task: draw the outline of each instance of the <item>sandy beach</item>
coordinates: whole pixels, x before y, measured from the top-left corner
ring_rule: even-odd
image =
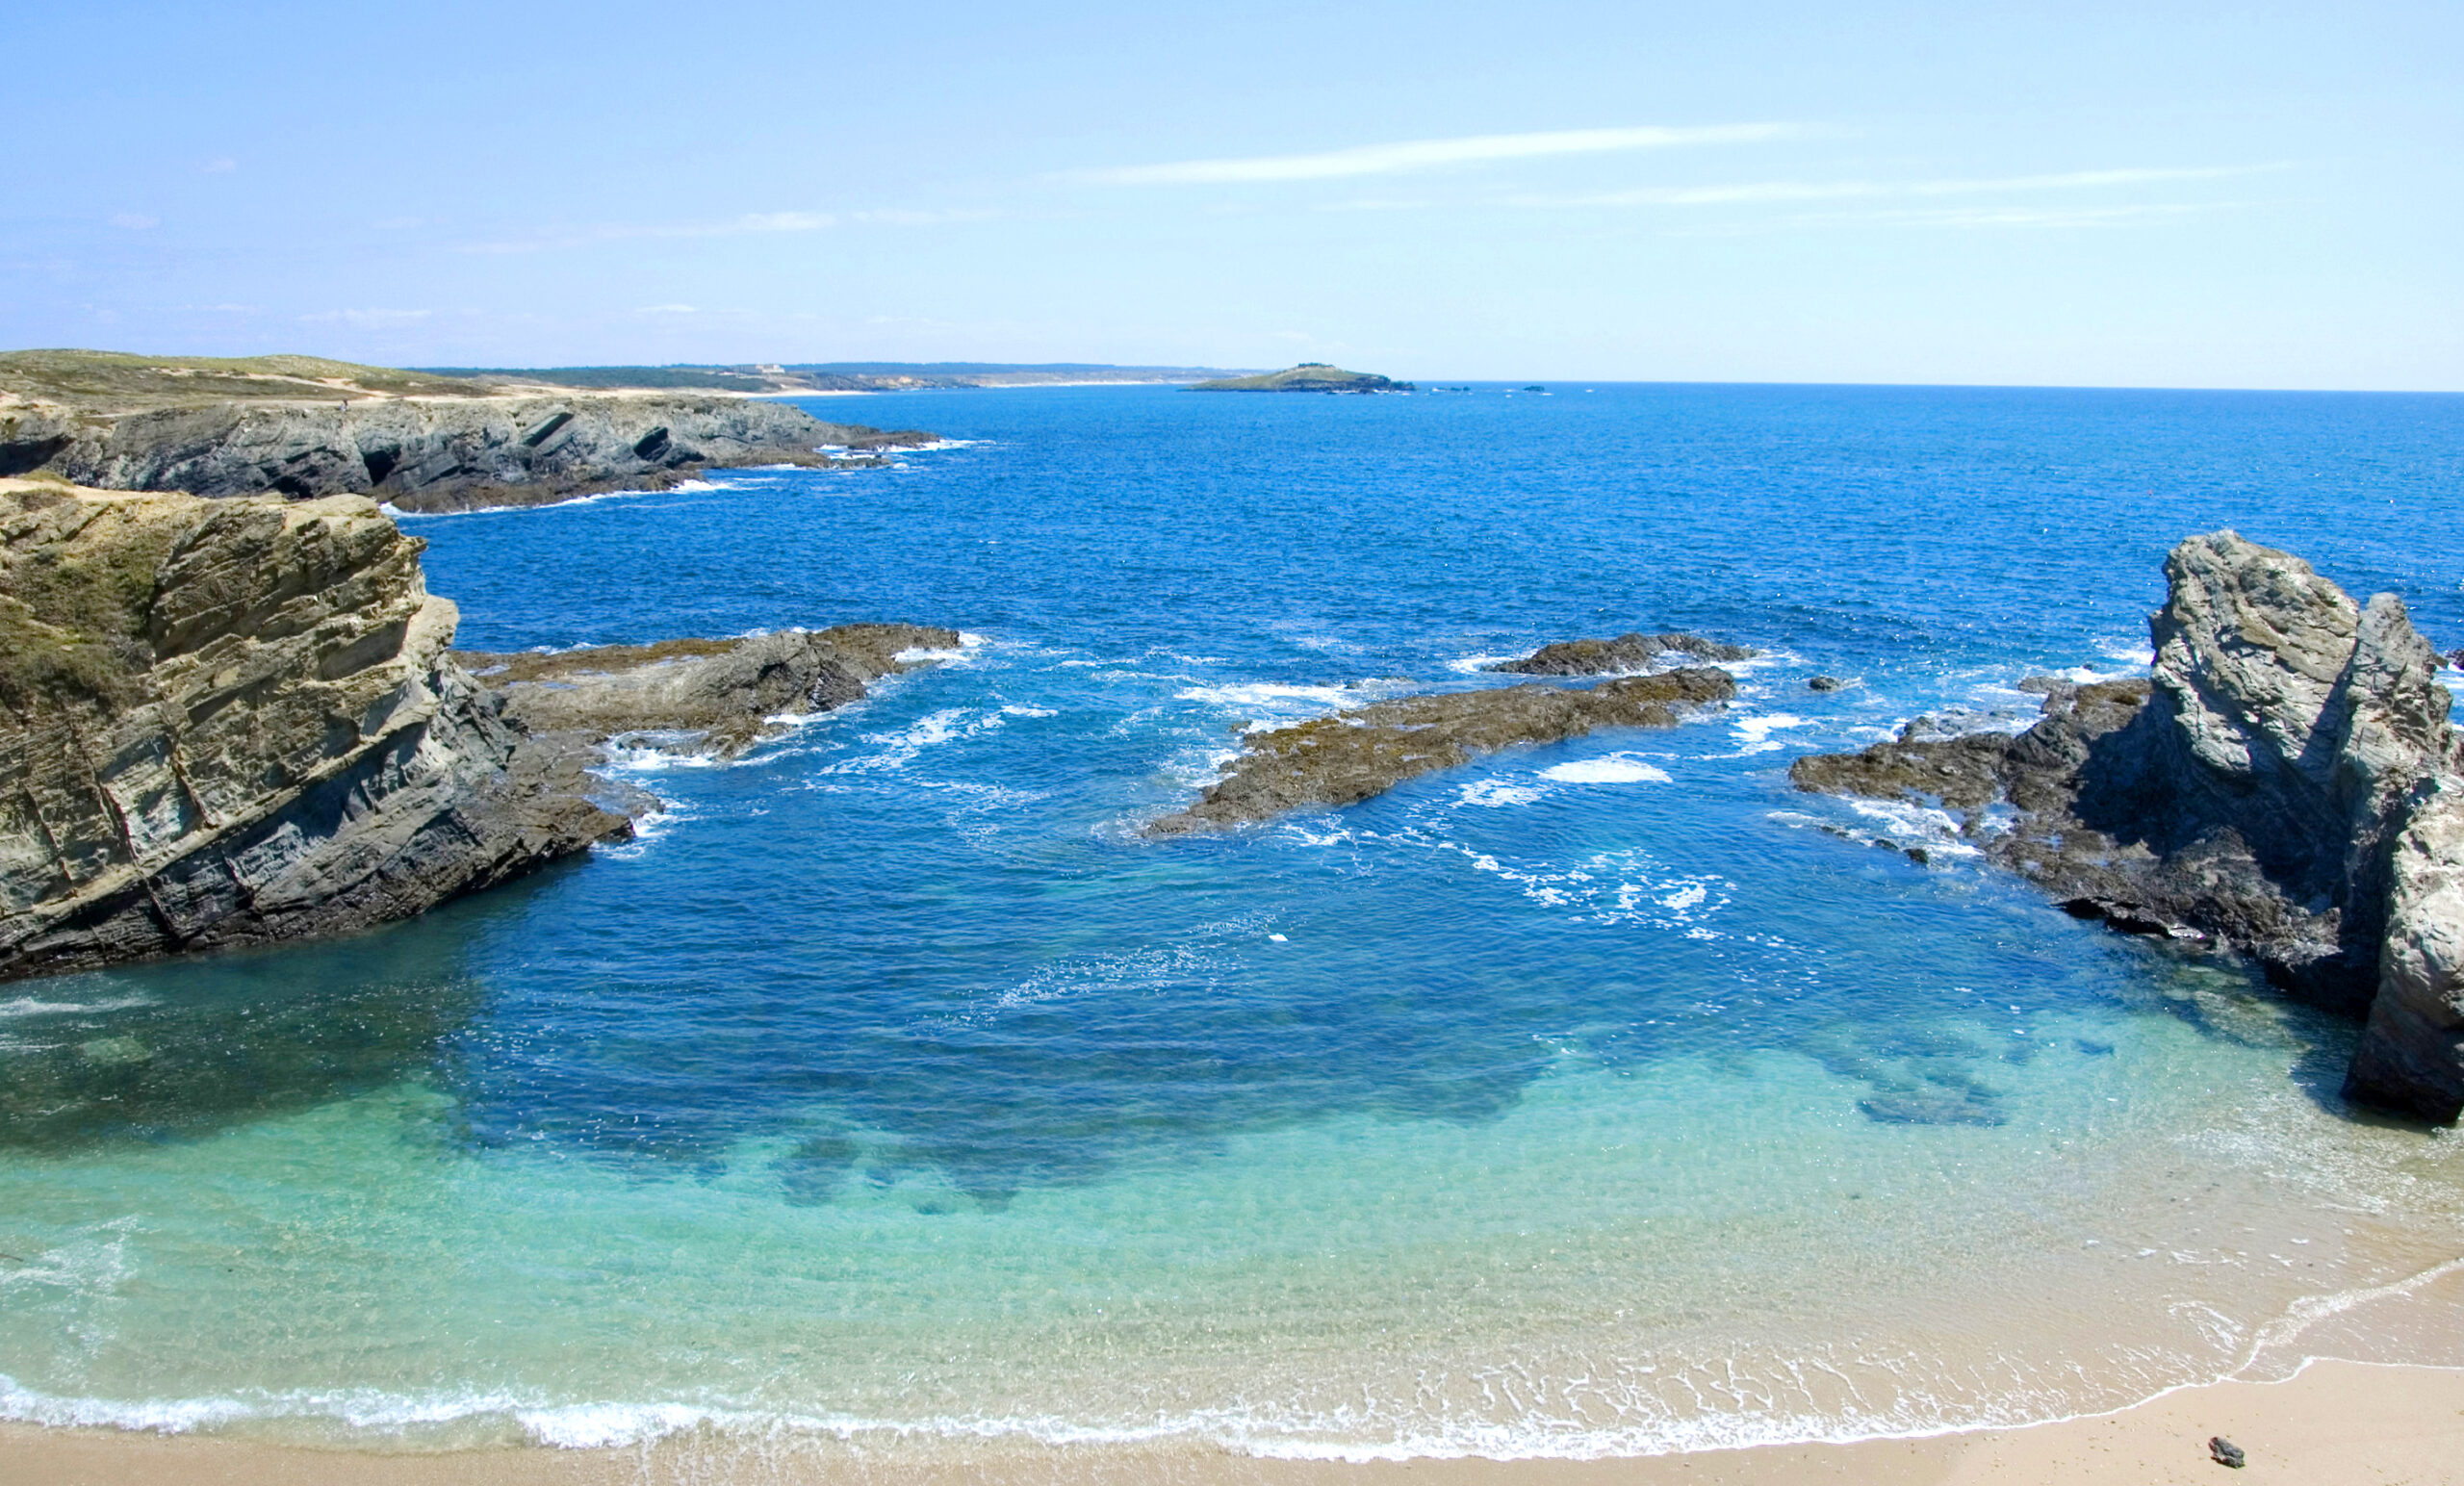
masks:
[[[1087,1450],[1012,1448],[928,1461],[903,1451],[895,1459],[834,1448],[828,1454],[760,1449],[684,1436],[649,1449],[572,1451],[526,1448],[416,1455],[365,1454],[210,1439],[14,1425],[0,1431],[0,1482],[8,1486],[307,1486],[317,1483],[592,1486],[625,1481],[1116,1483],[1177,1481],[1202,1486],[1745,1486],[1837,1481],[1887,1486],[2157,1486],[2177,1482],[2298,1482],[2305,1486],[2433,1486],[2464,1480],[2464,1370],[2321,1361],[2282,1383],[2227,1382],[2180,1390],[2118,1413],[2017,1428],[1928,1437],[1583,1462],[1432,1460],[1357,1465],[1260,1460],[1185,1448]],[[2247,1467],[2231,1474],[2210,1458],[2206,1441],[2220,1434],[2246,1451]]]

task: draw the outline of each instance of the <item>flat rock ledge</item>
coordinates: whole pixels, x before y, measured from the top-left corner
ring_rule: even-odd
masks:
[[[730,639],[681,639],[642,646],[593,647],[552,653],[458,653],[454,658],[500,694],[507,722],[533,737],[732,758],[754,744],[785,731],[795,717],[830,711],[865,697],[867,683],[960,651],[962,637],[955,629],[902,624],[853,624],[815,631],[796,630]]]
[[[2168,603],[2149,620],[2157,657],[2149,680],[2075,685],[2046,677],[2023,683],[2045,694],[2040,719],[2024,732],[1929,739],[1915,730],[1857,754],[1802,757],[1790,772],[1800,788],[1938,806],[1992,861],[2034,880],[2071,912],[2121,930],[2245,953],[2292,996],[2367,1021],[2344,1088],[2348,1099],[2445,1123],[2464,1110],[2464,747],[2448,722],[2450,694],[2433,680],[2440,661],[2392,594],[2359,604],[2297,558],[2222,531],[2187,539],[2167,557]]]
[[[1619,679],[1584,690],[1537,684],[1399,698],[1247,736],[1247,750],[1194,807],[1153,821],[1142,832],[1147,836],[1169,836],[1229,829],[1301,808],[1345,807],[1385,792],[1404,781],[1516,746],[1555,743],[1611,727],[1671,727],[1681,721],[1686,710],[1720,705],[1734,695],[1734,679],[1714,668],[1683,668],[1655,675]]]
[[[1645,673],[1663,663],[1669,655],[1681,655],[1700,662],[1733,662],[1748,659],[1759,653],[1751,648],[1724,643],[1684,631],[1651,633],[1630,632],[1611,639],[1582,639],[1553,643],[1523,658],[1487,665],[1487,671],[1522,675],[1566,677]]]

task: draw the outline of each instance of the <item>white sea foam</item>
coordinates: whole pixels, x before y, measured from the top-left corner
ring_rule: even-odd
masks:
[[[1912,846],[1923,848],[1929,856],[1982,857],[1981,850],[1962,837],[1959,821],[1944,810],[1912,803],[1843,797],[1843,802],[1856,814],[1879,828],[1869,839],[1904,850]]]
[[[1342,708],[1367,700],[1358,689],[1332,685],[1311,685],[1259,682],[1191,686],[1174,694],[1180,700],[1196,702],[1229,710],[1249,710],[1268,708],[1286,712],[1297,709],[1294,704],[1306,704],[1313,708]]]
[[[1672,782],[1672,777],[1664,770],[1626,752],[1592,759],[1572,761],[1542,769],[1539,773],[1542,778],[1565,782],[1595,783]]]
[[[633,818],[631,838],[620,841],[595,843],[591,849],[593,855],[622,860],[637,859],[646,855],[653,843],[669,833],[678,822],[695,818],[693,814],[668,807]]]
[[[0,1018],[7,1018],[72,1013],[92,1014],[154,1005],[154,998],[140,993],[86,1002],[47,1001],[32,996],[22,996],[0,1002]]]
[[[732,488],[703,479],[681,480],[661,490],[632,489],[600,492],[532,504],[489,506],[460,511],[421,512],[404,510],[387,502],[380,503],[379,510],[398,522],[494,516],[512,516],[647,496],[702,493]]]
[[[655,773],[678,769],[722,768],[739,760],[731,760],[685,746],[702,735],[693,733],[647,731],[621,735],[602,746],[604,767],[620,773]],[[661,741],[679,746],[660,748]]]
[[[1493,665],[1522,658],[1521,654],[1473,654],[1446,662],[1448,670],[1460,674],[1471,675],[1484,673]]]
[[[1459,787],[1457,805],[1494,808],[1526,805],[1538,801],[1548,793],[1545,789],[1527,784],[1516,784],[1501,779],[1480,781]]]
[[[1770,713],[1745,716],[1733,719],[1731,724],[1732,731],[1740,741],[1739,754],[1746,755],[1776,751],[1785,746],[1782,741],[1773,739],[1771,735],[1774,731],[1808,726],[1809,719],[1786,713]]]

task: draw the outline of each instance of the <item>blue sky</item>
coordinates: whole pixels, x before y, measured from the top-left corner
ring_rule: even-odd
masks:
[[[13,8],[9,133],[0,180],[0,343],[213,354],[292,349],[402,365],[979,358],[1258,366],[1324,359],[1407,376],[2464,389],[2464,7],[2453,4],[1568,4],[1135,5],[173,5],[88,2]]]

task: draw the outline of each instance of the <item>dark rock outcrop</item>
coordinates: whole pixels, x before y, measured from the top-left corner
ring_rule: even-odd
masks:
[[[1734,679],[1718,669],[1688,668],[1576,689],[1530,685],[1399,698],[1247,736],[1247,750],[1194,807],[1149,823],[1146,835],[1171,835],[1224,829],[1300,808],[1343,807],[1384,792],[1401,781],[1514,746],[1563,741],[1605,727],[1668,727],[1680,722],[1683,709],[1714,705],[1734,695]]]
[[[2030,678],[2047,693],[2041,720],[2017,737],[1985,734],[1929,741],[1910,734],[1854,755],[1801,758],[1790,772],[1801,788],[1939,805],[1997,861],[2033,878],[2071,911],[2129,931],[2217,942],[2253,957],[2275,984],[2305,1001],[2370,1020],[2347,1090],[2355,1099],[2451,1120],[2464,1101],[2464,810],[2455,804],[2458,753],[2435,655],[2391,595],[2359,605],[2299,560],[2225,531],[2186,540],[2168,556],[2169,602],[2149,621],[2157,653],[2150,681],[2074,686],[2051,678]],[[1995,804],[2011,807],[2007,831],[1990,824]]]
[[[1611,639],[1583,639],[1553,643],[1521,659],[1495,663],[1483,669],[1495,672],[1537,676],[1573,677],[1645,672],[1674,653],[1706,662],[1732,662],[1750,658],[1758,653],[1751,648],[1727,644],[1685,632],[1628,633]]]
[[[360,497],[297,501],[118,495],[13,481],[0,491],[0,978],[79,969],[182,951],[295,939],[359,929],[516,876],[629,829],[625,816],[591,803],[594,787],[566,755],[529,746],[499,717],[496,701],[445,653],[457,618],[452,603],[425,593],[414,540]]]
[[[781,716],[828,711],[864,698],[867,682],[930,662],[917,652],[956,651],[962,638],[953,629],[899,624],[860,624],[732,639],[686,639],[643,646],[594,647],[554,653],[460,653],[454,656],[486,683],[500,690],[506,719],[532,736],[587,743],[648,744],[666,752],[732,757],[757,741],[786,730]]]
[[[880,463],[885,449],[931,443],[933,435],[822,423],[785,403],[709,396],[385,397],[346,401],[236,400],[119,412],[21,403],[0,415],[0,473],[52,472],[83,485],[118,490],[177,491],[215,498],[270,493],[300,499],[345,494],[371,496],[405,511],[429,512],[546,503],[606,490],[659,488],[706,468],[772,464],[836,466]]]

